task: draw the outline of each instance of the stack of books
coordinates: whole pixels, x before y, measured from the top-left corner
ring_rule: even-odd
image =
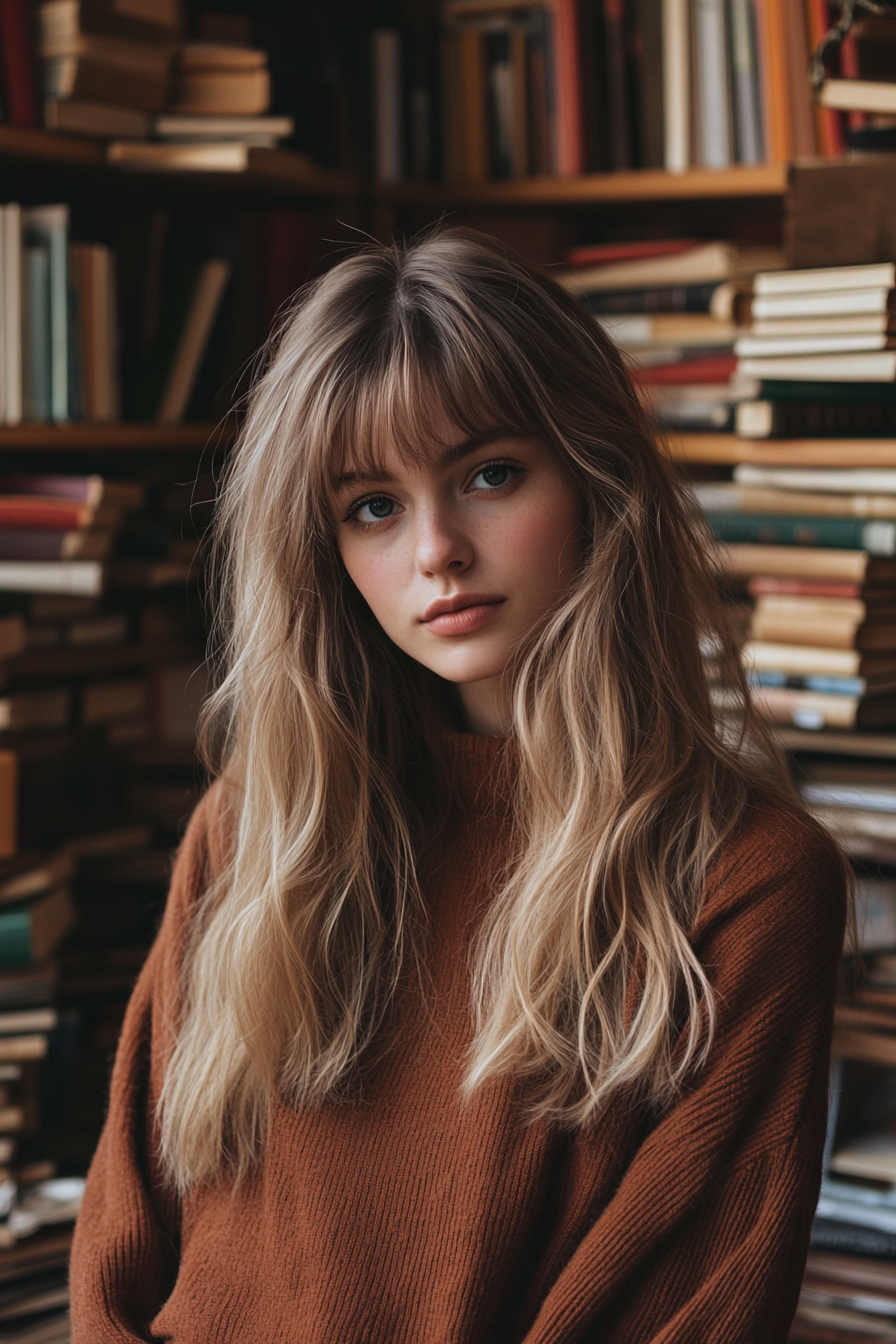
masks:
[[[755,380],[738,377],[735,351],[737,309],[754,271],[785,263],[778,248],[740,248],[728,242],[683,239],[577,247],[567,255],[570,269],[557,277],[571,293],[578,295],[619,346],[665,430],[722,432],[732,427],[736,402],[759,387]]]
[[[743,656],[755,703],[768,720],[806,730],[876,728],[896,723],[896,469],[856,473],[849,470],[768,468],[742,464],[735,468],[733,482],[698,483],[693,489],[719,546],[719,563],[736,582],[744,585],[753,605]]]
[[[176,53],[170,102],[167,112],[153,120],[154,141],[123,140],[110,143],[106,150],[109,162],[128,169],[203,171],[245,171],[249,166],[251,149],[272,148],[293,134],[294,124],[292,117],[267,115],[271,93],[266,52],[258,49],[222,43],[196,42],[182,45]]]
[[[830,26],[827,0],[631,0],[624,5],[615,0],[446,0],[440,23],[422,17],[427,7],[406,4],[407,24],[373,31],[371,53],[375,173],[381,181],[442,176],[470,181],[650,168],[682,171],[694,166],[721,168],[736,163],[786,162],[797,156],[836,156],[844,150],[845,114],[813,105],[807,73],[810,53]]]
[[[125,7],[108,0],[46,0],[37,7],[37,53],[40,61],[45,105],[45,123],[48,129],[107,138],[146,135],[151,114],[160,112],[166,107],[171,63],[182,23],[178,0],[140,0]]]

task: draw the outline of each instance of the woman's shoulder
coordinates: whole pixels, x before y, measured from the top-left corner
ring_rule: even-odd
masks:
[[[839,943],[842,939],[848,901],[847,863],[831,834],[796,803],[759,799],[749,804],[739,822],[721,848],[707,880],[706,895],[695,930],[698,937],[709,935],[714,925],[736,918],[762,925],[765,934],[775,928],[784,936],[802,936],[812,927],[816,936],[829,936]]]

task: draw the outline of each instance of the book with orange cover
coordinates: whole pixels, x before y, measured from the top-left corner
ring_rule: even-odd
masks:
[[[756,7],[758,33],[759,65],[761,75],[763,113],[767,159],[773,163],[786,163],[792,158],[794,149],[790,103],[786,19],[781,0],[757,0]]]
[[[816,105],[814,109],[816,124],[816,132],[819,150],[822,155],[829,158],[837,157],[845,151],[845,137],[842,113]],[[814,51],[829,28],[830,22],[826,0],[806,0],[807,20],[810,48]]]

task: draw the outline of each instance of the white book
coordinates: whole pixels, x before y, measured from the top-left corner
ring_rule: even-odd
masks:
[[[399,29],[375,29],[371,35],[371,51],[373,84],[375,172],[378,181],[387,182],[400,180],[403,174],[402,101],[402,36]]]
[[[109,163],[120,168],[142,171],[196,171],[243,172],[248,169],[251,146],[241,141],[188,143],[169,141],[164,142],[112,141],[107,145],[106,154]]]
[[[854,111],[890,115],[896,114],[896,83],[856,79],[826,79],[818,97],[819,104],[823,107],[844,111]]]
[[[153,122],[156,136],[164,140],[203,141],[232,141],[239,140],[254,144],[273,144],[292,135],[294,128],[294,119],[289,116],[264,115],[246,116],[164,114],[154,117]]]
[[[690,62],[690,28],[688,0],[662,0],[663,87],[665,139],[665,169],[671,172],[685,172],[690,166],[691,79]]]
[[[794,295],[760,295],[753,298],[750,312],[754,319],[773,319],[787,317],[798,317],[883,314],[888,312],[892,296],[891,289],[879,287],[867,289],[845,290]]]
[[[104,565],[98,561],[40,561],[0,560],[0,591],[17,591],[97,596],[103,589]]]
[[[21,222],[21,207],[16,203],[9,203],[3,209],[4,220],[2,260],[4,301],[0,321],[3,325],[3,351],[4,423],[15,425],[21,422],[23,410],[22,357],[23,277]]]
[[[729,77],[728,38],[726,29],[725,0],[695,0],[694,27],[695,31],[697,127],[700,159],[703,166],[714,168],[728,167],[732,160],[731,94]]]
[[[757,274],[754,283],[754,293],[761,294],[807,293],[839,289],[882,288],[892,289],[896,284],[896,264],[888,262],[853,266],[779,271]]]
[[[885,331],[876,333],[793,335],[751,335],[739,338],[735,343],[735,353],[740,357],[861,352],[887,349],[891,338]]]
[[[896,380],[896,351],[885,351],[845,354],[828,354],[750,358],[741,359],[738,368],[739,372],[765,380],[859,382],[890,382]]]
[[[819,491],[833,493],[896,493],[896,468],[848,469],[825,469],[764,466],[743,463],[736,466],[733,473],[734,479],[738,484],[801,491]]]
[[[758,318],[752,322],[749,334],[753,336],[799,336],[806,335],[874,333],[886,332],[892,323],[896,326],[896,315],[892,316],[887,312],[865,314],[850,314],[837,316]]]

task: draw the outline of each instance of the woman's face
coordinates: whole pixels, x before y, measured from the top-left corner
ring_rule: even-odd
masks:
[[[332,499],[339,548],[346,570],[386,634],[404,652],[446,680],[456,684],[471,728],[474,732],[500,734],[508,727],[499,679],[516,647],[566,591],[581,561],[583,504],[569,481],[561,475],[548,448],[538,440],[512,437],[471,441],[458,433],[446,437],[447,446],[426,466],[406,466],[395,451],[387,454],[381,475],[370,478],[351,471],[337,483]]]

